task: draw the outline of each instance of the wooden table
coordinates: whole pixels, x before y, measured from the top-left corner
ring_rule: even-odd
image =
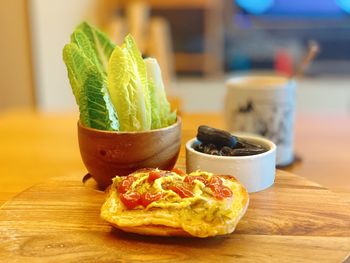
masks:
[[[350,246],[350,206],[343,203],[338,196],[325,188],[298,176],[277,170],[275,185],[267,190],[251,194],[249,207],[246,214],[237,226],[235,233],[220,237],[202,239],[149,237],[124,233],[116,230],[100,218],[100,209],[105,198],[105,193],[95,190],[93,181],[83,186],[81,174],[62,175],[45,181],[26,190],[0,208],[0,258],[2,262],[67,262],[208,262],[318,262],[342,262],[349,256]]]
[[[196,259],[202,262],[225,261],[263,262],[287,262],[291,260],[310,262],[340,262],[348,257],[350,249],[350,206],[343,201],[347,194],[338,195],[318,184],[295,175],[278,171],[274,187],[251,195],[251,202],[247,213],[240,223],[235,234],[206,240],[188,239],[169,239],[134,236],[112,231],[110,226],[99,218],[99,210],[104,199],[103,193],[81,183],[82,176],[86,171],[81,162],[76,137],[76,114],[50,115],[26,112],[3,114],[0,118],[0,141],[1,145],[0,182],[0,200],[4,201],[25,188],[32,186],[3,205],[0,210],[0,258],[6,262],[82,262],[89,261],[109,262],[116,260],[124,262],[137,261],[192,262]],[[343,135],[346,142],[348,119],[332,119],[333,125],[322,125],[323,121],[330,121],[319,117],[304,116],[298,120],[297,133],[297,150],[304,160],[288,169],[305,172],[308,177],[328,172],[340,180],[339,188],[347,190],[346,180],[349,170],[339,157],[347,157],[349,152],[342,144],[333,143],[332,147],[338,152],[338,158],[331,159],[330,151],[318,152],[320,147],[316,148],[314,154],[299,146],[308,145],[315,146],[330,135]],[[195,135],[197,126],[202,124],[223,127],[222,118],[215,114],[205,114],[189,115],[184,114],[183,119],[183,143]],[[317,139],[317,133],[313,134],[321,125],[323,131]],[[184,163],[184,148],[180,155],[179,164]],[[336,122],[343,125],[340,132],[336,127]],[[332,160],[330,164],[323,160]]]
[[[21,191],[50,177],[80,173],[84,174],[86,170],[82,163],[79,152],[76,131],[77,113],[57,114],[47,114],[24,111],[0,113],[0,204]],[[307,178],[342,194],[343,198],[350,202],[350,116],[299,115],[296,124],[296,152],[303,160],[290,167],[287,170]],[[195,136],[197,127],[201,124],[207,124],[216,127],[224,127],[223,118],[217,114],[183,114],[183,142]]]

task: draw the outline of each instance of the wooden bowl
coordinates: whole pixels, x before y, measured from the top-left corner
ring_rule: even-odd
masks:
[[[177,116],[177,122],[170,126],[159,129],[141,132],[116,132],[99,130],[85,127],[78,121],[78,137],[81,156],[87,170],[96,181],[100,188],[104,189],[113,182],[111,179],[117,175],[121,176],[125,176],[141,168],[157,168],[165,170],[171,170],[175,164],[180,150],[181,140],[181,118]]]

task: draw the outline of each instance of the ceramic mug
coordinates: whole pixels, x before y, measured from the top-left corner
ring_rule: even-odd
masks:
[[[276,160],[276,165],[283,166],[287,165],[293,162],[294,156],[294,129],[295,107],[295,98],[296,82],[292,79],[278,75],[247,75],[245,76],[233,77],[226,82],[225,119],[228,130],[232,132],[245,132],[260,135],[272,141],[277,145]]]

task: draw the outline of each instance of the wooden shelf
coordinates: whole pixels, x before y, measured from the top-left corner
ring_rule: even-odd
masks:
[[[147,0],[144,2],[147,2],[152,8],[161,9],[205,9],[215,7],[215,5],[220,1],[216,0]],[[119,0],[118,2],[122,5],[124,5],[130,3],[130,0]]]
[[[189,72],[198,71],[202,72],[204,69],[204,65],[205,55],[200,53],[175,53],[175,65],[176,71],[183,72]]]
[[[149,4],[149,9],[166,10],[179,10],[176,12],[181,12],[181,10],[201,10],[203,13],[204,20],[202,21],[204,29],[203,38],[204,50],[199,54],[176,53],[176,69],[180,71],[200,71],[207,75],[217,75],[223,73],[224,59],[223,61],[224,51],[224,34],[223,30],[224,24],[224,15],[225,9],[232,7],[232,3],[230,6],[228,0],[149,0],[141,1],[138,2]],[[129,4],[138,0],[133,1],[127,0],[105,0],[102,17],[104,13],[109,12],[111,15],[113,10],[120,8],[124,8]]]

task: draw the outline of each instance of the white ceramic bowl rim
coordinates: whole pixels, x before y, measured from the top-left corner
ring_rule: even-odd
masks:
[[[258,145],[261,141],[264,147],[266,145],[270,148],[266,152],[258,154],[243,156],[224,156],[212,155],[199,152],[195,150],[192,146],[194,142],[198,141],[197,138],[193,138],[186,142],[186,149],[197,155],[212,159],[228,159],[226,160],[233,159],[249,159],[257,157],[258,158],[267,155],[276,150],[276,145],[271,141],[267,139],[263,138],[259,136],[247,135],[240,135],[239,137],[248,141],[253,140],[255,144],[256,142]]]

